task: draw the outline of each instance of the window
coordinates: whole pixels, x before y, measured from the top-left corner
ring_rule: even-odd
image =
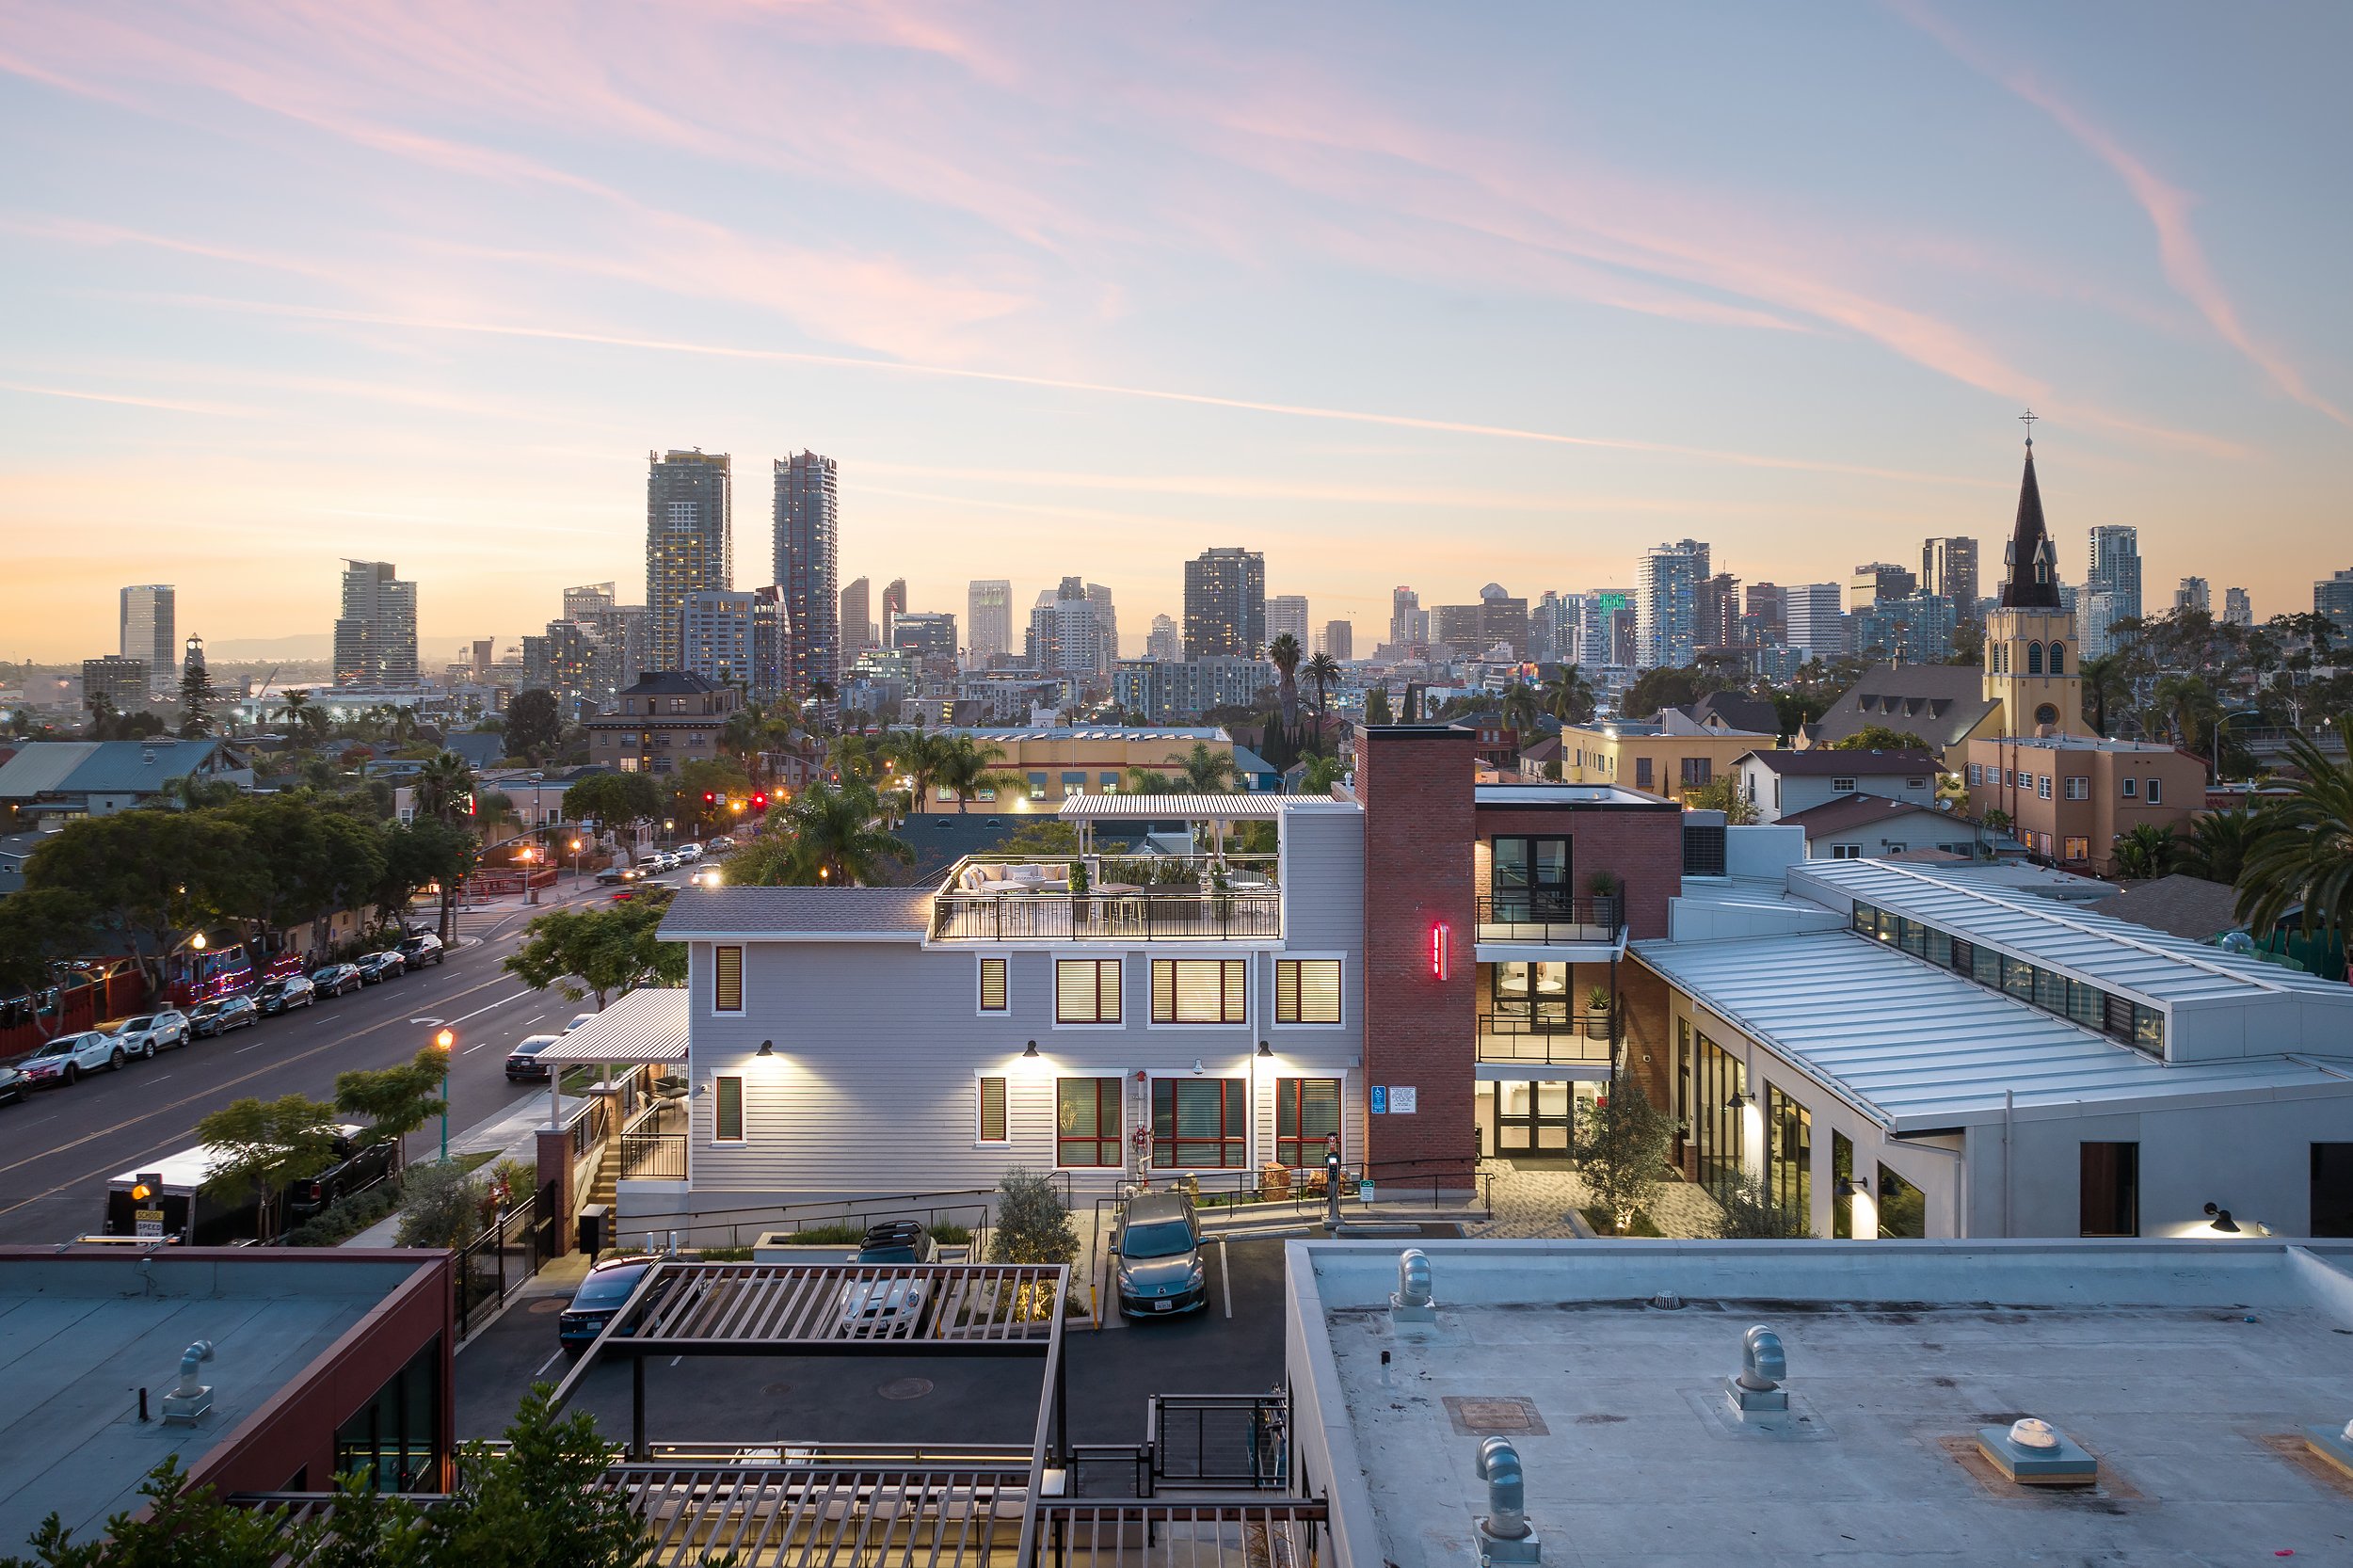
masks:
[[[2125,776],[2121,782],[2121,791],[2122,798],[2129,800],[2137,798],[2137,778],[2134,776]]]
[[[1769,1085],[1767,1124],[1769,1134],[1766,1174],[1767,1192],[1772,1204],[1801,1220],[1811,1235],[1811,1112],[1775,1085]]]
[[[979,963],[979,984],[978,1011],[984,1013],[1000,1013],[1008,1011],[1008,959],[1004,957],[983,957]]]
[[[2073,863],[2087,860],[2089,856],[2089,838],[2085,836],[2068,836],[2064,839],[2063,858]]]
[[[1119,773],[1112,771],[1098,772],[1097,779],[1099,792],[1105,793],[1115,793],[1119,792],[1122,776]]]
[[[1831,780],[1831,789],[1833,793],[1847,793],[1855,792],[1857,789],[1857,778],[1849,776],[1834,777]]]
[[[1275,1023],[1280,1024],[1337,1024],[1341,1022],[1341,960],[1277,960],[1275,968]]]
[[[1121,1022],[1120,960],[1062,959],[1056,963],[1056,1022],[1060,1024],[1116,1024]]]
[[[1636,786],[1641,789],[1648,790],[1654,786],[1654,776],[1653,760],[1648,757],[1639,757],[1636,760]]]
[[[1831,857],[1834,859],[1858,859],[1862,857],[1861,846],[1853,844],[1833,844],[1831,848]]]
[[[1712,777],[1712,759],[1705,757],[1684,757],[1680,763],[1682,784],[1686,789],[1708,784]]]
[[[1905,782],[1905,789],[1912,791],[1920,791],[1927,789],[1928,781],[1925,777],[1908,777]]]
[[[1854,1145],[1846,1135],[1833,1130],[1832,1134],[1832,1156],[1833,1186],[1833,1200],[1832,1211],[1832,1234],[1833,1239],[1853,1240],[1854,1209]]]
[[[2048,673],[2055,676],[2064,675],[2066,659],[2064,645],[2056,641],[2047,648]]]
[[[2036,782],[2038,799],[2050,800],[2053,795],[2053,783],[2051,776],[2038,776]]]
[[[2083,801],[2089,799],[2090,779],[2087,776],[2072,776],[2066,778],[2065,783],[2064,799],[2071,801]]]
[[[715,1013],[739,1014],[744,1011],[744,949],[740,946],[717,946],[713,951],[712,1009]]]
[[[2026,673],[2031,676],[2037,676],[2043,673],[2043,646],[2039,642],[2029,642],[2026,651]]]
[[[1081,771],[1067,771],[1061,774],[1062,792],[1066,796],[1080,796],[1084,794],[1086,787],[1086,774]]]
[[[1152,1022],[1159,1024],[1246,1024],[1248,960],[1188,960],[1156,959],[1152,961]]]
[[[2079,1234],[2084,1237],[2137,1237],[2137,1142],[2085,1142],[2079,1145]]]
[[[1498,836],[1493,840],[1490,885],[1494,920],[1511,922],[1571,918],[1573,913],[1572,844],[1567,837]]]
[[[1163,1078],[1152,1081],[1152,1165],[1166,1169],[1238,1168],[1245,1164],[1244,1134],[1248,1099],[1244,1079]]]
[[[2161,803],[2161,778],[2153,776],[2148,778],[2145,798],[2146,803],[2153,806]]]
[[[1973,787],[1985,782],[1985,768],[1973,761],[1969,766],[1969,782]]]
[[[1925,1194],[1915,1186],[1883,1164],[1877,1167],[1879,1237],[1890,1239],[1925,1239]]]
[[[1340,1131],[1340,1080],[1337,1079],[1306,1079],[1286,1078],[1276,1080],[1275,1130],[1277,1162],[1292,1168],[1318,1164],[1322,1158],[1327,1138]]]
[[[977,1141],[984,1144],[1002,1144],[1008,1142],[1007,1109],[1007,1080],[1001,1076],[982,1076],[977,1079]]]
[[[1700,1184],[1712,1194],[1721,1195],[1744,1171],[1746,1069],[1741,1060],[1721,1049],[1703,1033],[1698,1034],[1690,1119]]]
[[[1057,1161],[1058,1166],[1115,1167],[1125,1164],[1122,1132],[1121,1080],[1114,1078],[1060,1079],[1057,1083]]]
[[[745,1141],[744,1119],[744,1079],[739,1076],[716,1076],[713,1080],[713,1141],[717,1143],[742,1143]]]
[[[1882,840],[1882,846],[1885,852],[1890,855],[1897,855],[1904,853],[1908,845],[1903,841]]]
[[[2339,1239],[2353,1237],[2353,1142],[2315,1142],[2310,1145],[2310,1233],[2313,1238]]]
[[[1045,772],[1032,772],[1028,775],[1030,796],[1032,800],[1041,800],[1046,798],[1048,776]]]

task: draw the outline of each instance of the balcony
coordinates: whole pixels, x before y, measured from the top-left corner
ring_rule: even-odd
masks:
[[[1032,941],[1275,940],[1281,936],[1281,903],[1272,856],[1081,855],[1046,857],[973,856],[958,863],[934,900],[930,934],[933,940]],[[1085,869],[1084,891],[1073,891],[1075,867]]]
[[[1585,897],[1537,890],[1524,890],[1478,898],[1476,940],[1482,944],[1545,945],[1614,944],[1620,939],[1625,920],[1624,893]]]
[[[1533,1067],[1596,1067],[1607,1069],[1611,1060],[1609,1014],[1500,1015],[1481,1014],[1478,1020],[1477,1061],[1481,1066],[1507,1065]]]

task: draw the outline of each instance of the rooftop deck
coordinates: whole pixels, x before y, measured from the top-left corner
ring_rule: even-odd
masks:
[[[930,935],[934,940],[1017,941],[1274,940],[1281,936],[1281,902],[1273,856],[1114,856],[1091,854],[1056,856],[975,856],[956,863],[933,902]]]

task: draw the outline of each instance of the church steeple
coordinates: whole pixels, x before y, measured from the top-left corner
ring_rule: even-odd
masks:
[[[1999,600],[2004,607],[2057,609],[2061,606],[2056,569],[2056,554],[2045,525],[2033,460],[2031,424],[2035,418],[2030,412],[2022,416],[2028,427],[2025,463],[2013,536],[2006,554],[2008,571]]]

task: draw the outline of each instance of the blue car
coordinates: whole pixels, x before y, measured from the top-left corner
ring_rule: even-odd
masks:
[[[615,1257],[595,1265],[559,1318],[559,1341],[567,1355],[577,1359],[627,1302],[647,1272],[660,1258],[641,1257]]]

